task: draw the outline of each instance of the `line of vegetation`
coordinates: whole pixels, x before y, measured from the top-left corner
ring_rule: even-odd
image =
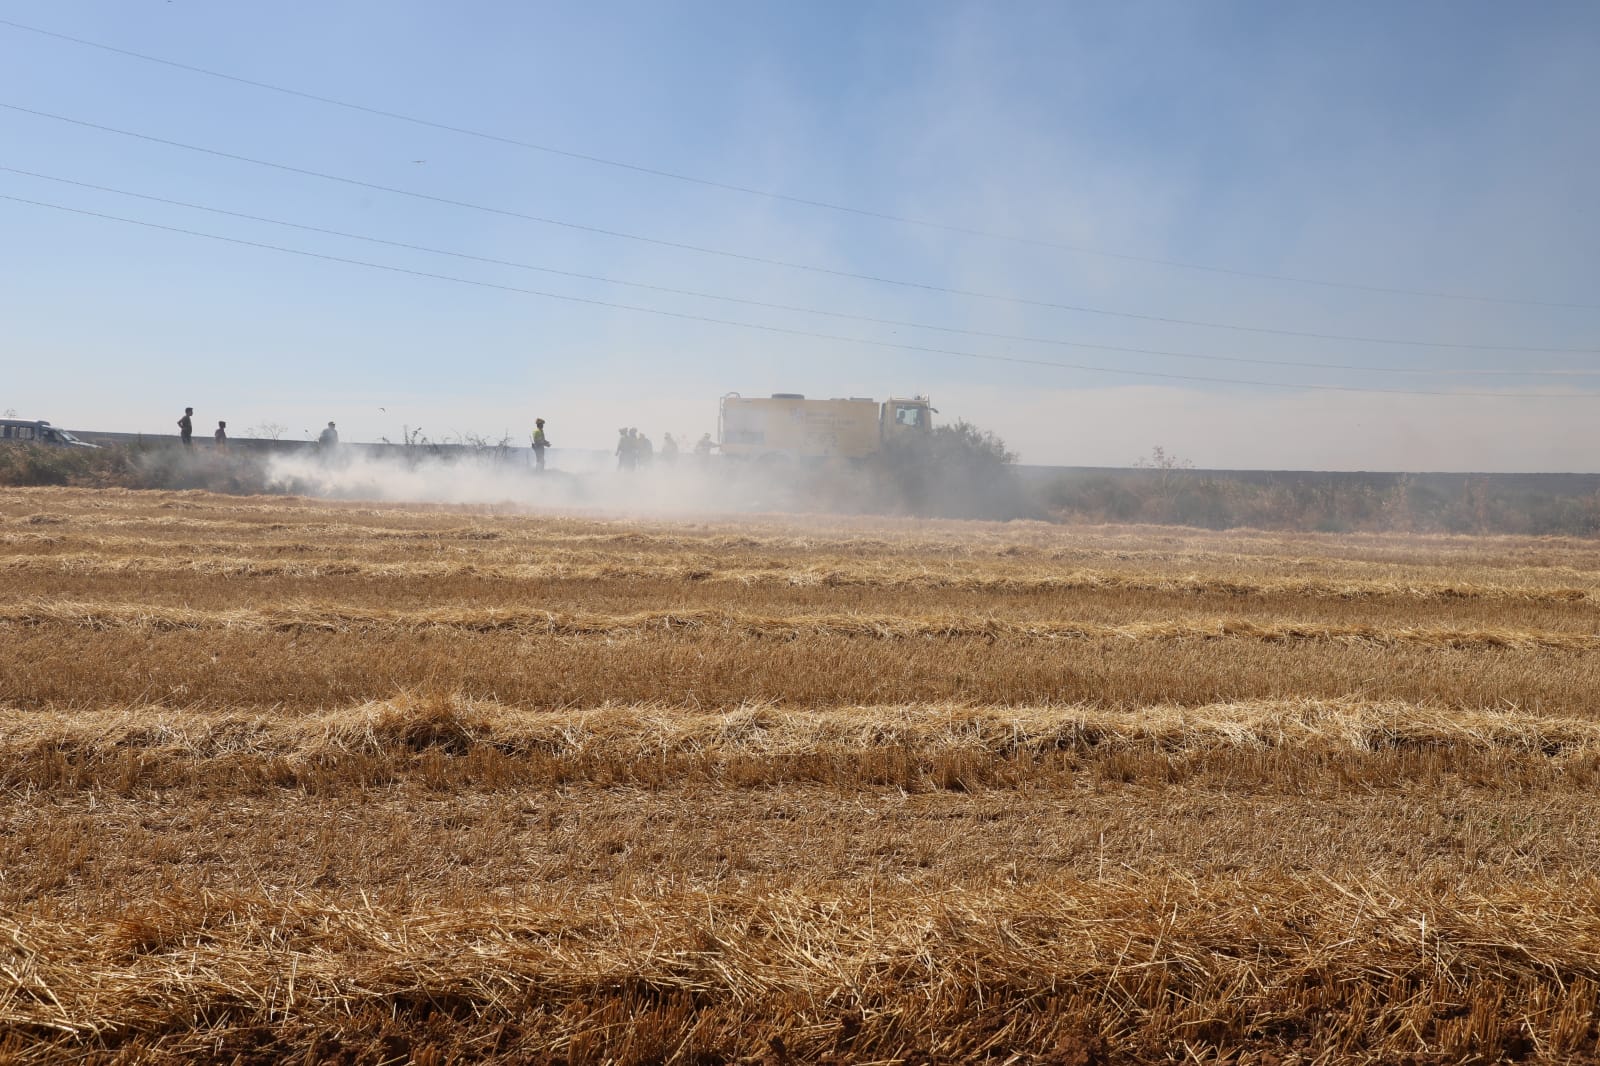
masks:
[[[1158,447],[1132,468],[1052,477],[1034,489],[1039,503],[1052,521],[1084,523],[1140,523],[1222,529],[1244,528],[1313,532],[1390,532],[1600,536],[1600,492],[1579,481],[1577,491],[1554,488],[1531,475],[1436,477],[1413,474],[1388,475],[1258,474],[1204,471]]]
[[[1553,487],[1530,477],[1387,475],[1256,474],[1203,471],[1159,448],[1132,468],[1023,477],[1003,439],[966,422],[936,428],[928,445],[888,452],[866,479],[804,481],[792,505],[803,510],[905,514],[956,519],[1041,520],[1069,524],[1125,523],[1300,532],[1387,532],[1600,537],[1600,492],[1580,480],[1573,488]],[[219,453],[209,448],[182,449],[167,443],[133,443],[83,450],[16,444],[0,448],[0,486],[52,486],[212,491],[235,495],[282,494],[310,491],[310,487],[272,477],[255,452]],[[416,461],[437,449],[409,443],[395,447],[396,455]],[[472,457],[493,459],[503,448],[487,445],[471,449]]]
[[[23,487],[49,486],[181,490],[197,489],[237,495],[287,492],[287,487],[272,485],[262,464],[253,455],[225,453],[206,447],[188,449],[166,443],[111,444],[100,448],[62,448],[33,444],[9,444],[0,448],[0,485]]]

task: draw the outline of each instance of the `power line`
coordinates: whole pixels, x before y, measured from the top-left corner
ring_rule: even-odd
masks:
[[[1540,377],[1582,378],[1600,375],[1600,370],[1566,370],[1532,369],[1504,370],[1380,366],[1228,356],[1103,344],[976,330],[786,304],[633,281],[431,247],[246,213],[0,165],[0,171],[172,206],[342,238],[471,261],[656,292],[881,325],[932,331],[978,338],[1194,360],[1292,368],[1437,376]]]
[[[1079,364],[866,339],[686,313],[544,291],[400,267],[225,236],[2,194],[1,200],[253,248],[418,277],[593,306],[798,337],[929,354],[1147,378],[1305,390],[1397,395],[1515,399],[1593,399],[1595,393],[1523,393],[1408,390],[1321,384],[1305,384],[1200,376]]]
[[[0,108],[100,131],[203,154],[368,189],[568,229],[737,260],[931,292],[1050,309],[1183,326],[1334,341],[1443,349],[1556,354],[1600,354],[1600,349],[1477,344],[1346,335],[1202,321],[1120,311],[948,287],[728,251],[523,213],[258,159],[1,102]]]
[[[1241,269],[1112,251],[1077,244],[934,221],[747,186],[604,157],[401,113],[189,64],[0,18],[0,24],[11,28],[172,68],[370,115],[566,158],[671,180],[788,203],[967,236],[1054,249],[1098,257],[1238,277],[1357,291],[1458,301],[1600,311],[1600,304],[1540,300],[1357,283]]]

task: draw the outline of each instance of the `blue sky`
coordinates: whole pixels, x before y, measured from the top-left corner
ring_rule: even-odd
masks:
[[[1021,243],[904,224],[653,176],[298,99],[0,25],[0,103],[508,212],[791,263],[1052,304],[1279,330],[1496,348],[1367,343],[1182,325],[881,284],[612,237],[321,180],[0,108],[0,166],[400,243],[709,294],[1056,343],[969,336],[674,295],[310,233],[0,171],[1,195],[485,283],[846,338],[1105,368],[1099,371],[987,360],[733,327],[379,271],[0,201],[0,408],[77,427],[165,432],[186,404],[204,426],[278,424],[294,437],[336,418],[349,438],[525,434],[541,414],[559,445],[606,447],[620,424],[694,436],[713,427],[720,393],[930,394],[942,413],[993,428],[1036,463],[1125,464],[1159,444],[1204,466],[1595,470],[1600,371],[1600,219],[1593,202],[1600,143],[1600,9],[1591,4],[644,4],[385,3],[213,5],[187,0],[8,0],[0,18],[221,72],[541,145],[783,194],[1049,242]],[[1587,307],[1458,300],[1292,283],[1082,253],[1051,244],[1243,271]],[[1232,363],[1067,346],[1067,342],[1265,361]],[[1287,362],[1413,370],[1409,373],[1269,365]]]

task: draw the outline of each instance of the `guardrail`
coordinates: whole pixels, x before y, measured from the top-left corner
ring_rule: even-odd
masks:
[[[429,456],[450,459],[474,458],[486,460],[525,463],[532,461],[532,451],[529,445],[480,445],[456,443],[421,443],[415,444],[341,441],[337,447],[341,454],[413,460]],[[230,453],[263,456],[314,453],[320,446],[315,441],[241,437],[229,437],[227,446]],[[143,434],[72,429],[72,434],[93,444],[153,448],[182,447],[177,434]],[[610,461],[611,453],[596,449],[560,448],[548,452],[550,461],[564,460],[568,463],[589,466]],[[216,447],[211,437],[196,434],[190,447],[197,452],[207,452]]]
[[[439,444],[415,445],[341,441],[338,447],[343,451],[362,454],[465,454],[478,450],[466,445]],[[74,435],[93,444],[156,447],[180,447],[182,440],[175,434],[150,434],[73,430]],[[293,454],[312,451],[320,447],[315,441],[241,437],[230,437],[226,444],[230,452],[250,454]],[[210,435],[196,435],[190,446],[197,450],[208,450],[216,447]],[[517,449],[525,453],[528,449]]]
[[[1108,478],[1131,482],[1160,479],[1179,484],[1202,478],[1258,485],[1287,485],[1388,490],[1401,482],[1438,491],[1458,491],[1469,483],[1501,490],[1562,496],[1582,496],[1600,493],[1600,474],[1557,472],[1500,473],[1448,472],[1245,470],[1058,466],[1019,464],[1012,468],[1021,482],[1028,487],[1061,486]],[[526,463],[532,458],[528,445],[482,446],[454,443],[399,444],[383,442],[340,442],[340,450],[352,454],[411,459],[429,455],[452,459],[470,457]],[[255,438],[229,438],[230,452],[263,455],[304,453],[318,448],[316,441]],[[180,442],[176,434],[140,434],[72,429],[73,434],[90,443],[178,447]],[[602,450],[561,448],[550,451],[549,459],[587,468],[611,463],[611,453]],[[213,448],[211,437],[196,436],[192,447],[200,451]]]

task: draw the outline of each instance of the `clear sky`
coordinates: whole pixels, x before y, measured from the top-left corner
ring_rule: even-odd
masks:
[[[1000,434],[1030,462],[1126,465],[1158,444],[1205,467],[1600,470],[1600,6],[1592,3],[759,3],[514,3],[509,0],[204,3],[194,0],[3,0],[0,19],[208,70],[548,148],[866,212],[854,213],[692,182],[352,110],[0,24],[0,196],[460,280],[331,261],[0,199],[0,408],[74,427],[166,433],[187,404],[201,429],[279,424],[294,438],[336,419],[347,439],[510,435],[524,442],[537,414],[558,446],[607,448],[622,424],[694,437],[714,428],[719,394],[931,395],[943,418],[964,417]],[[161,139],[347,179],[343,182],[145,140]]]

